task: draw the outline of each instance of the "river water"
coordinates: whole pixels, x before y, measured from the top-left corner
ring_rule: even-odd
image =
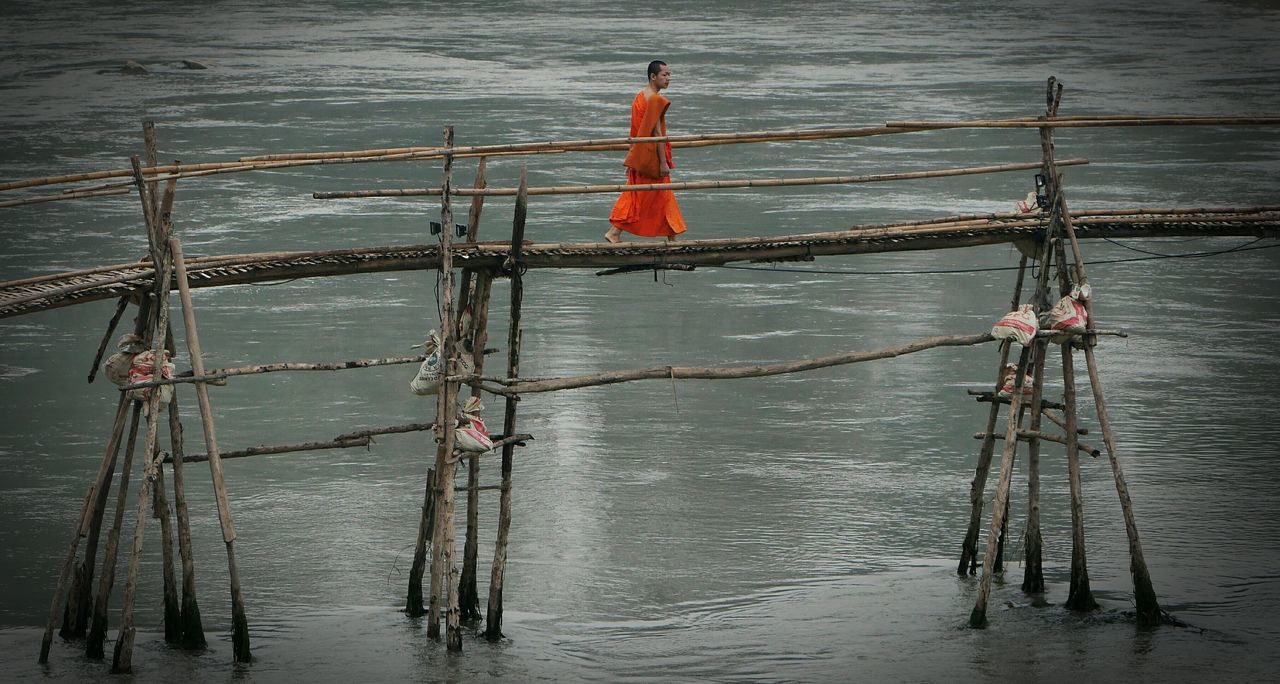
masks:
[[[1128,331],[1099,347],[1100,370],[1152,580],[1163,607],[1193,627],[1141,629],[1134,624],[1124,525],[1106,458],[1082,463],[1090,575],[1102,610],[1083,616],[1064,610],[1071,547],[1064,458],[1050,447],[1043,461],[1046,606],[1019,592],[1026,468],[1016,466],[1009,570],[994,586],[987,630],[966,627],[977,581],[954,575],[985,409],[965,394],[991,384],[995,346],[934,350],[902,358],[764,379],[633,383],[526,397],[519,426],[536,437],[518,456],[502,643],[469,634],[456,657],[401,612],[431,446],[425,434],[382,436],[371,449],[255,457],[225,463],[255,662],[232,664],[228,580],[208,478],[189,468],[199,596],[211,647],[198,655],[165,649],[160,638],[158,526],[149,525],[138,604],[137,679],[204,681],[486,680],[1249,681],[1274,678],[1280,665],[1280,433],[1272,406],[1280,369],[1280,254],[1269,239],[1218,238],[1085,243],[1099,326]],[[301,4],[0,3],[0,180],[124,166],[141,148],[141,120],[157,121],[161,160],[220,161],[256,153],[439,144],[443,125],[455,124],[458,145],[624,136],[629,105],[651,58],[670,63],[673,134],[881,124],[886,121],[1040,115],[1048,75],[1065,82],[1061,114],[1280,114],[1280,9],[1266,1],[1198,2],[974,3],[814,2],[773,7],[718,1],[637,6],[598,2],[327,2]],[[768,363],[986,330],[1008,307],[1018,253],[1000,246],[840,258],[775,267],[597,278],[592,272],[533,271],[526,279],[522,373],[531,377],[664,365]],[[0,321],[0,679],[105,680],[108,666],[57,640],[49,666],[36,665],[41,630],[72,525],[109,432],[115,389],[83,380],[114,303],[106,301]],[[429,162],[329,166],[213,177],[181,183],[173,216],[188,255],[426,243],[438,199],[313,201],[312,191],[439,186],[440,169]],[[436,322],[434,274],[408,271],[195,291],[207,366],[405,356]],[[1280,141],[1276,128],[1164,127],[1059,131],[1057,155],[1091,160],[1066,172],[1073,208],[1274,205]],[[882,184],[680,193],[691,239],[792,233],[1011,208],[1032,186],[1028,173]],[[411,366],[249,377],[212,391],[222,449],[325,439],[355,429],[427,420],[435,403],[407,392]],[[891,172],[1038,160],[1036,131],[962,130],[854,140],[678,150],[676,179],[766,178]],[[0,216],[0,281],[139,258],[146,248],[136,199],[125,196],[5,209]],[[622,182],[619,153],[496,158],[489,166],[489,185],[511,186],[527,163],[531,185]],[[540,242],[599,240],[613,195],[535,197],[526,236]],[[485,597],[498,500],[482,493],[480,596]],[[481,236],[501,240],[512,222],[510,199],[488,201]],[[193,395],[182,389],[189,451],[203,451]],[[505,347],[507,284],[495,285],[494,338]],[[1102,442],[1086,391],[1087,440]],[[148,66],[148,76],[119,73],[127,58]],[[458,183],[470,185],[475,162],[457,162]],[[1050,396],[1062,391],[1056,356],[1050,361]],[[486,458],[481,480],[497,483],[497,459]],[[1144,258],[1238,249],[1205,258]]]

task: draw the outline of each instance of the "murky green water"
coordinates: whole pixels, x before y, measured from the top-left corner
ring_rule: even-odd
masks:
[[[204,469],[191,478],[199,594],[212,649],[196,656],[167,650],[160,640],[158,528],[152,524],[139,592],[137,678],[258,681],[623,679],[867,681],[1257,680],[1275,676],[1280,600],[1280,474],[1271,396],[1280,377],[1280,252],[1260,249],[1206,258],[1092,264],[1099,324],[1131,333],[1103,341],[1101,370],[1150,570],[1163,606],[1199,629],[1139,630],[1132,622],[1126,539],[1106,459],[1083,463],[1091,581],[1104,609],[1084,618],[1063,610],[1071,545],[1064,459],[1050,447],[1042,465],[1047,608],[1020,593],[1021,565],[995,586],[988,630],[966,628],[976,582],[954,576],[985,407],[965,395],[994,377],[995,346],[943,350],[798,375],[720,382],[644,382],[526,397],[520,426],[537,437],[518,457],[503,643],[466,638],[464,656],[452,657],[401,614],[425,473],[434,452],[423,435],[382,436],[369,451],[322,451],[226,462],[255,663],[232,666],[225,558]],[[0,5],[0,179],[123,166],[141,150],[141,119],[157,121],[161,158],[214,162],[262,152],[434,145],[451,122],[460,145],[619,136],[649,58],[672,64],[672,133],[718,132],[1041,114],[1046,76],[1066,82],[1062,114],[1277,114],[1280,110],[1279,11],[1262,2],[1093,3],[1070,11],[1045,3],[814,3],[771,9],[718,1],[637,8],[579,0],[546,7],[509,3],[331,3],[296,6]],[[984,330],[1007,308],[1015,273],[1011,247],[835,258],[765,270],[717,269],[604,278],[585,272],[533,271],[526,280],[522,374],[549,376],[661,365],[766,363]],[[114,304],[102,302],[0,321],[0,647],[7,677],[76,680],[105,677],[107,666],[58,641],[49,667],[35,666],[43,622],[76,513],[106,441],[116,390],[83,379]],[[426,242],[439,200],[313,201],[313,190],[437,186],[437,166],[380,163],[220,176],[181,184],[174,216],[188,255]],[[196,291],[207,366],[402,356],[436,323],[433,274],[415,271]],[[1275,205],[1280,130],[1169,128],[1060,131],[1057,154],[1092,160],[1066,174],[1073,207]],[[691,238],[800,233],[874,222],[1007,210],[1031,188],[1030,175],[1008,174],[922,182],[680,194]],[[409,366],[242,378],[212,393],[223,449],[324,439],[355,429],[426,420],[435,404],[407,392]],[[873,173],[1038,160],[1035,131],[968,130],[844,141],[714,147],[677,152],[677,177],[687,180]],[[0,280],[135,259],[146,249],[136,200],[125,196],[0,210]],[[493,159],[489,184],[509,187],[527,163],[531,185],[621,182],[620,154]],[[596,241],[604,231],[612,195],[535,198],[527,233],[535,241]],[[1230,249],[1250,238],[1086,243],[1094,262]],[[488,201],[481,234],[498,240],[511,226],[512,202]],[[497,499],[482,493],[482,579],[491,558]],[[1025,479],[1018,465],[1011,526],[1016,560],[1025,522]],[[182,394],[190,451],[202,451],[193,394]],[[113,72],[127,58],[150,66],[147,77]],[[458,162],[459,183],[470,184],[474,162]],[[496,483],[497,459],[485,461],[482,480]],[[204,60],[210,70],[182,70],[180,59]],[[506,306],[497,306],[492,325],[505,332]],[[1050,393],[1062,391],[1055,359]]]

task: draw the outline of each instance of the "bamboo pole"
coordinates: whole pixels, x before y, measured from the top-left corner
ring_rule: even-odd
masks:
[[[120,533],[123,522],[125,508],[127,504],[128,486],[142,407],[140,402],[130,402],[133,406],[124,460],[117,488],[117,499],[112,528],[109,533],[103,559],[103,566],[91,616],[89,629],[86,638],[86,656],[93,659],[102,659],[105,654],[104,646],[107,629],[107,607],[114,580]]]
[[[1068,596],[1064,607],[1077,611],[1092,611],[1099,607],[1092,594],[1088,573],[1085,539],[1083,496],[1079,460],[1076,454],[1078,439],[1075,428],[1078,423],[1073,355],[1070,341],[1061,345],[1064,385],[1065,423],[1065,434],[1069,481],[1072,528],[1072,544],[1071,567]]]
[[[460,619],[471,624],[481,619],[477,582],[480,460],[473,458],[468,460],[467,497],[467,521],[462,570],[458,588]],[[464,352],[472,355],[475,374],[482,374],[484,361],[483,349],[487,341],[487,331],[489,296],[492,279],[491,271],[485,270],[474,273],[475,286],[473,292],[470,288],[473,278],[472,269],[464,269],[463,290],[459,297],[460,302],[468,303],[472,312],[471,330],[462,331],[464,342]],[[479,223],[482,213],[484,197],[478,194],[472,198],[468,219],[467,241],[474,243],[478,237]],[[482,157],[478,165],[474,187],[481,188],[486,186],[486,160]],[[469,395],[478,398],[481,392],[480,388],[472,386]]]
[[[193,552],[191,540],[189,508],[186,503],[184,465],[185,457],[184,432],[180,417],[176,390],[167,406],[171,444],[171,459],[174,484],[175,515],[178,525],[179,551],[183,577],[182,584],[180,646],[189,649],[204,649],[207,645],[196,591]]]
[[[63,609],[63,597],[68,577],[72,575],[72,570],[81,538],[86,534],[93,511],[97,509],[97,502],[102,500],[104,505],[119,448],[127,411],[128,403],[122,394],[119,400],[109,441],[95,481],[88,491],[62,566],[49,611],[38,660],[41,665],[47,663],[52,641],[53,630],[59,611]],[[75,625],[83,619],[83,607],[88,594],[78,590],[87,582],[91,582],[92,570],[88,570],[89,578],[85,579],[85,567],[91,568],[96,551],[92,553],[86,550],[86,559],[75,574],[69,600],[66,605],[61,635],[65,638],[74,636]],[[92,540],[96,548],[96,534]]]
[[[362,447],[370,445],[370,438],[366,436],[353,438],[321,442],[311,442],[283,445],[262,445],[235,451],[221,452],[218,455],[219,460],[223,460],[255,456],[318,450]],[[209,454],[196,454],[186,456],[184,460],[188,463],[203,462],[212,460]]]
[[[995,339],[988,333],[969,335],[932,337],[903,345],[859,352],[848,352],[813,358],[774,364],[716,367],[692,367],[664,366],[646,369],[614,371],[587,375],[521,381],[514,376],[507,378],[483,378],[505,384],[507,395],[519,395],[605,385],[638,380],[657,379],[732,379],[760,377],[805,371],[821,368],[895,357],[938,347],[969,346],[990,342]]]
[[[1031,414],[1028,435],[1028,514],[1024,536],[1024,578],[1021,588],[1024,593],[1043,594],[1045,590],[1042,556],[1042,536],[1040,522],[1040,434],[1042,411],[1041,402],[1043,394],[1047,341],[1036,340],[1037,350],[1033,373],[1033,392],[1031,400]]]
[[[985,488],[989,473],[991,460],[994,452],[994,439],[985,439],[979,451],[974,478],[971,483],[970,494],[970,518],[965,537],[962,543],[961,554],[956,573],[961,576],[976,573],[977,544],[980,528]],[[1010,310],[1016,310],[1019,305],[1027,261],[1027,256],[1020,258]],[[1000,343],[1000,358],[997,369],[994,394],[999,391],[1010,351],[1011,341],[1005,340]],[[993,402],[990,408],[985,432],[993,435],[999,412],[999,402]]]
[[[971,612],[969,624],[973,627],[983,627],[987,624],[986,609],[992,578],[999,534],[1005,518],[1005,512],[1012,475],[1012,469],[1017,442],[1016,437],[1022,400],[1022,388],[1024,375],[1035,345],[1028,347],[1024,347],[1016,370],[1015,385],[1010,407],[1007,417],[1000,473],[988,536],[988,541],[975,606]]]
[[[1124,519],[1130,554],[1130,568],[1134,586],[1135,601],[1138,623],[1146,625],[1160,624],[1166,617],[1158,602],[1145,561],[1129,492],[1116,450],[1103,391],[1098,373],[1094,350],[1097,338],[1087,336],[1084,340],[1084,353],[1095,406]],[[1052,149],[1050,145],[1045,170],[1048,178],[1052,178],[1056,188],[1056,208],[1062,219],[1062,231],[1069,241],[1073,252],[1075,281],[1083,287],[1087,282],[1082,254],[1063,192],[1060,173],[1053,164]],[[1091,299],[1085,299],[1087,319],[1096,327],[1096,321]]]
[[[1192,125],[1238,126],[1267,126],[1280,124],[1280,117],[1272,116],[1243,117],[1199,116],[1156,116],[1122,118],[1103,117],[1091,118],[1064,118],[1060,120],[974,120],[952,121],[906,121],[886,122],[886,126],[892,128],[910,128],[918,130],[927,130],[961,128],[1070,128]]]
[[[428,613],[423,601],[422,590],[422,581],[427,563],[426,558],[427,542],[433,541],[436,497],[435,468],[430,468],[427,475],[424,502],[421,508],[420,523],[411,571],[405,611],[409,617],[420,617]]]
[[[210,401],[206,383],[196,383],[196,391],[202,419],[202,424],[209,460],[220,524],[227,553],[230,579],[233,620],[233,657],[236,662],[249,662],[251,657],[249,636],[234,547],[236,536],[220,460]],[[205,375],[203,361],[181,245],[176,237],[169,240],[175,266],[186,331],[186,341],[194,375]]]
[[[1030,442],[1032,439],[1052,442],[1060,444],[1067,444],[1066,436],[1041,431],[1025,429],[1018,429],[1018,440]],[[1101,450],[1082,442],[1077,439],[1075,451],[1083,453],[1095,458],[1101,455]],[[973,435],[973,439],[986,439],[990,433],[978,432]],[[996,433],[993,439],[1004,440],[1004,434]]]
[[[502,638],[503,592],[511,520],[512,496],[512,479],[514,444],[505,444],[502,451],[500,509],[491,574],[486,615],[485,639],[495,642]],[[527,209],[527,169],[522,165],[513,220],[511,247],[505,268],[510,274],[510,311],[509,318],[507,378],[515,380],[519,375],[521,331],[520,326],[523,292],[521,251],[523,246]],[[507,396],[504,405],[504,434],[514,434],[516,427],[516,396]]]
[[[118,302],[116,310],[109,322],[106,330],[101,340],[93,361],[88,375],[87,382],[92,383],[95,378],[106,349],[115,330],[129,302],[129,297],[121,297]]]
[[[133,622],[133,611],[147,519],[147,506],[152,503],[152,486],[160,477],[157,472],[159,464],[157,444],[160,403],[160,392],[153,390],[145,401],[147,421],[147,430],[144,445],[143,471],[138,493],[131,555],[122,602],[121,621],[115,647],[112,668],[113,673],[132,673],[132,653],[136,632]],[[156,376],[160,375],[164,362],[169,321],[169,290],[172,258],[157,211],[160,203],[153,188],[145,183],[138,157],[134,156],[131,161],[151,245],[151,256],[157,270],[157,277],[154,286],[154,304],[149,332]],[[149,154],[154,158],[154,143],[152,138]],[[166,619],[170,607],[166,590]]]
[[[311,363],[299,362],[281,362],[220,369],[210,369],[203,375],[180,375],[174,378],[154,380],[121,386],[121,391],[166,385],[190,383],[213,383],[226,380],[231,377],[286,371],[334,371],[392,365],[419,363],[425,359],[425,355],[420,354],[415,356],[405,357],[392,357],[373,359],[361,359],[349,361]]]
[[[636,191],[722,189],[853,184],[961,176],[1036,169],[1040,168],[1040,162],[1028,163],[1015,163],[909,172],[798,178],[741,179],[641,184],[637,185],[615,184],[537,187],[528,188],[527,195],[544,195],[610,193]],[[439,196],[442,190],[433,188],[395,189],[319,192],[312,193],[314,199],[339,199],[389,197]],[[518,188],[458,189],[451,189],[452,194],[460,196],[512,196],[518,193]],[[1061,166],[1087,165],[1087,159],[1069,159],[1057,163]]]
[[[165,642],[176,646],[182,644],[182,623],[181,604],[178,595],[177,581],[174,572],[174,558],[173,554],[174,534],[164,480],[163,465],[157,464],[152,506],[154,516],[160,520],[162,543],[162,574]]]
[[[439,442],[436,457],[437,488],[436,495],[439,499],[436,514],[437,535],[433,540],[432,583],[428,637],[438,638],[441,593],[447,593],[445,612],[447,649],[459,653],[462,649],[458,593],[453,589],[455,572],[454,489],[454,468],[450,461],[455,444],[457,409],[456,403],[459,387],[457,382],[442,378],[437,401],[436,437]],[[444,157],[441,220],[441,306],[440,317],[442,330],[440,352],[450,376],[458,373],[452,264],[452,209],[449,197],[452,184],[452,155],[446,153]],[[444,128],[445,148],[453,148],[453,129],[451,125]]]

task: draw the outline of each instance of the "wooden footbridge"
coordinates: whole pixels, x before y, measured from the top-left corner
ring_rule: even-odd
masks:
[[[46,663],[55,627],[65,639],[83,639],[88,656],[104,657],[108,611],[139,427],[145,423],[132,545],[112,669],[131,672],[134,593],[150,506],[161,517],[166,641],[178,647],[203,648],[205,641],[196,595],[183,462],[208,461],[230,570],[234,659],[251,660],[248,621],[239,584],[231,503],[222,475],[223,459],[293,451],[367,446],[373,434],[432,432],[436,461],[428,473],[405,609],[413,617],[426,616],[429,638],[440,638],[442,616],[449,650],[462,650],[462,624],[481,621],[477,584],[479,495],[479,454],[455,450],[461,395],[490,393],[504,400],[502,432],[492,435],[502,458],[498,524],[483,631],[487,639],[501,638],[504,572],[511,521],[513,454],[532,437],[515,430],[519,395],[651,378],[738,378],[794,372],[890,357],[945,345],[973,345],[997,341],[985,330],[772,365],[700,368],[674,366],[565,378],[522,379],[519,374],[523,280],[530,268],[594,268],[605,274],[637,270],[683,269],[747,262],[803,261],[828,256],[1015,243],[1022,255],[1010,303],[1046,313],[1055,297],[1090,291],[1081,245],[1087,239],[1174,236],[1280,237],[1280,205],[1207,208],[1068,209],[1059,168],[1086,160],[1055,160],[1055,128],[1176,125],[1265,126],[1280,124],[1280,117],[1057,116],[1062,87],[1050,78],[1043,117],[979,121],[899,122],[869,127],[456,147],[448,126],[443,146],[270,155],[203,164],[156,164],[154,128],[144,124],[145,162],[134,156],[130,168],[0,183],[0,193],[27,193],[0,201],[0,208],[126,194],[138,196],[151,249],[143,260],[0,283],[0,318],[106,299],[119,301],[94,367],[128,306],[138,307],[133,331],[157,358],[174,351],[169,298],[177,290],[190,367],[174,377],[124,385],[99,469],[91,481],[59,575],[39,656]],[[434,270],[440,293],[439,319],[423,323],[441,330],[439,357],[443,362],[434,415],[420,423],[363,429],[322,441],[223,452],[219,447],[209,387],[242,375],[421,363],[425,356],[322,362],[276,362],[231,369],[205,369],[190,292],[192,288],[398,270]],[[1043,178],[1034,206],[1024,212],[960,216],[888,225],[860,225],[801,235],[643,243],[542,244],[524,240],[529,195],[664,189],[685,190],[861,183],[1029,170]],[[970,495],[971,511],[956,571],[975,575],[986,488],[997,441],[1003,445],[971,626],[984,626],[992,575],[998,572],[1015,454],[1025,444],[1029,483],[1023,591],[1044,593],[1039,518],[1039,452],[1046,441],[1065,445],[1069,473],[1072,521],[1071,582],[1066,604],[1072,610],[1095,610],[1086,563],[1078,451],[1106,452],[1125,519],[1138,622],[1155,625],[1168,619],[1151,585],[1095,362],[1100,329],[1087,293],[1077,295],[1089,316],[1089,327],[1062,340],[1040,333],[1022,344],[1001,340],[992,389],[1000,388],[1011,354],[1018,353],[1011,393],[977,392],[989,406]],[[440,196],[442,228],[429,244],[184,258],[172,218],[177,182],[207,175],[311,165],[436,160],[444,167],[442,187],[316,193],[316,199]],[[518,189],[485,186],[485,159],[510,155],[615,152],[628,146],[670,140],[674,147],[866,137],[977,127],[1039,129],[1040,160],[1022,164],[822,178],[746,179],[632,186],[609,185],[529,188],[523,171]],[[207,454],[186,456],[175,391],[168,401],[169,452],[159,448],[161,391],[135,401],[132,392],[164,385],[195,387]],[[484,366],[492,281],[511,279],[506,371],[486,374]],[[516,206],[510,240],[481,243],[477,233],[485,196],[515,196]],[[1083,446],[1073,358],[1083,352],[1104,449]],[[1044,396],[1046,361],[1055,347],[1060,354],[1064,392],[1059,401]],[[460,576],[456,575],[455,490],[467,495],[466,533]],[[475,187],[458,189],[452,183],[454,162],[479,157]],[[120,470],[116,508],[105,550],[97,551],[115,470]],[[454,240],[454,199],[471,196],[465,240]],[[59,195],[33,195],[37,187],[72,184]],[[466,486],[455,486],[455,471],[464,460],[469,467]],[[1028,264],[1037,264],[1035,282],[1023,287]],[[104,569],[94,582],[99,555]]]

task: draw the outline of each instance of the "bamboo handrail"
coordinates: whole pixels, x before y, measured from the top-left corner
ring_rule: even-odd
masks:
[[[744,179],[641,184],[615,184],[572,186],[548,186],[528,188],[528,195],[544,195],[606,193],[633,191],[720,189],[866,183],[968,175],[1038,169],[1042,164],[1036,162],[1004,164],[910,172],[803,178]],[[437,188],[411,188],[404,189],[316,192],[312,194],[315,199],[332,199],[422,196],[439,196],[443,191]],[[516,188],[488,188],[480,189],[454,188],[450,193],[459,196],[511,196],[517,193]],[[1088,164],[1087,159],[1070,159],[1058,162],[1059,167]]]
[[[1072,117],[1013,120],[916,121],[887,122],[885,126],[893,128],[909,128],[917,130],[932,130],[956,128],[1059,128],[1179,125],[1273,125],[1280,124],[1280,116],[1239,117],[1195,116],[1145,116],[1120,118],[1106,117]]]

